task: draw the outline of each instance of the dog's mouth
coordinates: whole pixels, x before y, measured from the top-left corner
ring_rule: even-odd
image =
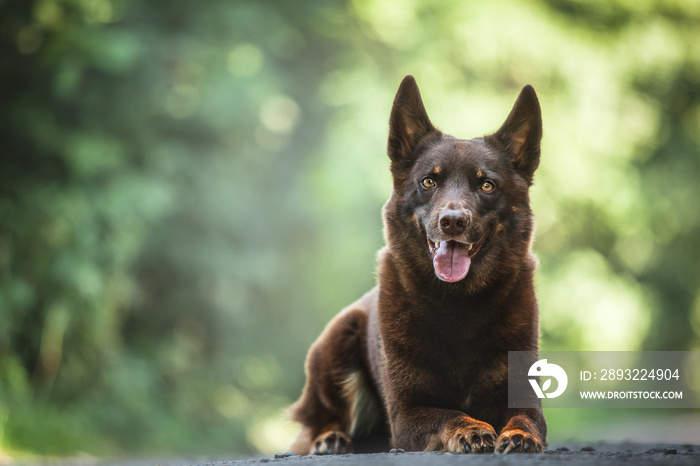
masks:
[[[433,241],[428,237],[427,239],[430,252],[433,258],[433,264],[436,275],[442,280],[448,282],[458,282],[466,277],[470,268],[472,260],[480,250],[488,236],[489,232],[487,230],[476,243],[466,243],[454,240],[438,241]]]

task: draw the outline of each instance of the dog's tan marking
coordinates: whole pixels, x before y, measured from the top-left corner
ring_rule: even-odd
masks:
[[[527,138],[529,134],[531,125],[526,122],[511,135],[512,152],[515,154],[515,161],[520,162],[524,157],[525,153],[524,149]]]
[[[441,170],[441,167],[437,166],[433,169],[433,173],[438,174],[440,174]]]
[[[495,233],[498,233],[504,230],[504,225],[499,223],[496,228],[495,231]]]
[[[485,175],[483,170],[478,170],[477,173],[477,177],[479,178],[483,178],[484,176]]]
[[[343,454],[351,451],[351,445],[352,445],[350,437],[342,431],[338,430],[335,427],[323,433],[314,439],[309,454],[314,455]]]
[[[465,416],[459,424],[445,427],[439,436],[440,440],[437,449],[445,451],[464,453],[493,452],[494,448],[494,443],[497,437],[496,433],[490,424],[472,419]]]
[[[415,225],[420,228],[421,226],[420,222],[416,214],[414,213],[412,217],[412,219]]]
[[[352,372],[344,381],[342,388],[344,396],[349,400],[351,408],[350,413],[351,424],[349,432],[352,437],[361,436],[371,431],[379,422],[381,409],[376,400],[369,392],[366,382],[361,372]]]

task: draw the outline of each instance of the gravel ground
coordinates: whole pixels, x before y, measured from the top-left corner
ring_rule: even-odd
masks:
[[[537,465],[564,464],[569,465],[646,464],[700,465],[700,445],[646,444],[621,443],[619,444],[593,444],[589,445],[575,444],[554,445],[542,455],[517,454],[509,455],[487,454],[464,455],[438,452],[416,453],[397,452],[374,454],[319,456],[297,456],[290,453],[279,454],[272,458],[265,458],[200,464],[196,466],[239,466],[257,464],[270,465],[303,466],[350,465],[359,464],[369,466],[416,466],[435,465],[439,466],[460,465]]]
[[[455,454],[439,452],[398,452],[371,454],[316,456],[299,456],[289,453],[278,454],[273,457],[267,457],[227,461],[215,461],[183,457],[173,458],[111,459],[100,459],[89,457],[79,457],[50,460],[11,461],[0,458],[0,466],[245,466],[249,465],[278,466],[321,466],[334,465],[393,466],[440,466],[463,465],[467,466],[496,465],[514,465],[519,466],[563,464],[588,466],[613,464],[646,465],[700,465],[700,444],[604,443],[566,443],[551,445],[549,450],[540,455],[520,454],[505,455],[491,454]]]

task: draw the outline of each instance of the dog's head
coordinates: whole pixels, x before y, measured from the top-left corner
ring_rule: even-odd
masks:
[[[529,251],[533,227],[528,191],[539,163],[542,128],[539,102],[533,88],[529,85],[523,88],[505,122],[497,132],[486,137],[463,140],[442,133],[432,125],[425,110],[417,85],[412,76],[407,76],[401,84],[395,98],[391,114],[388,147],[394,186],[392,197],[385,207],[386,232],[390,251],[405,267],[434,275],[444,282],[463,283],[469,292],[475,292],[497,279],[517,271]]]

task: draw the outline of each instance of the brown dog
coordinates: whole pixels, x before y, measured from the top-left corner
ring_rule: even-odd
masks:
[[[546,423],[541,409],[508,409],[508,351],[538,351],[538,313],[533,281],[536,260],[530,251],[533,227],[528,191],[539,161],[542,130],[539,102],[532,86],[524,87],[504,124],[494,135],[464,141],[442,133],[430,123],[413,76],[407,76],[400,85],[391,111],[388,150],[393,178],[393,193],[384,208],[386,247],[379,252],[378,286],[333,319],[309,351],[306,364],[307,382],[301,397],[291,409],[292,418],[303,425],[292,451],[302,455],[384,450],[389,445],[407,450],[444,450],[454,452],[541,452],[545,443]]]

